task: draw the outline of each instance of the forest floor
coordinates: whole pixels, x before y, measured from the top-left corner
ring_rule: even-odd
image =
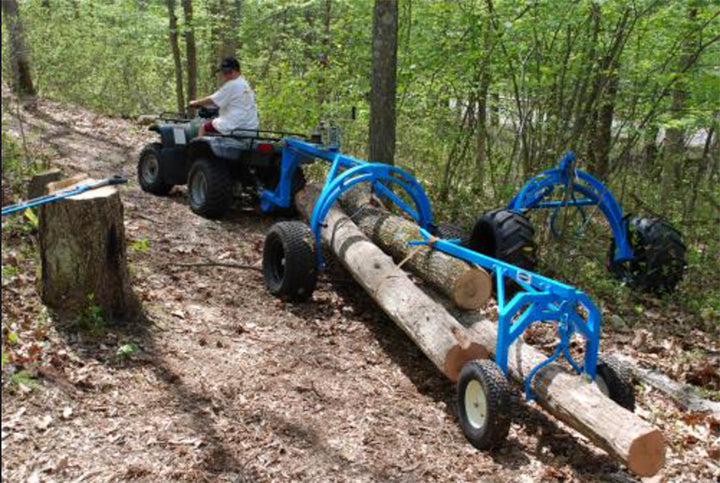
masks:
[[[143,302],[146,320],[112,327],[90,314],[85,321],[71,323],[54,320],[44,309],[35,291],[38,262],[33,253],[33,229],[20,219],[3,221],[3,293],[2,473],[4,481],[265,481],[276,480],[345,481],[636,481],[622,465],[532,404],[521,404],[506,445],[490,453],[479,452],[467,443],[457,423],[454,388],[421,352],[370,300],[348,274],[337,267],[322,275],[312,301],[302,304],[283,303],[267,294],[259,267],[264,233],[275,220],[247,207],[238,207],[228,218],[213,222],[194,215],[188,208],[184,187],[165,198],[142,193],[134,176],[137,153],[155,135],[127,120],[102,117],[82,109],[41,99],[34,110],[21,113],[29,150],[69,174],[84,172],[98,179],[123,172],[131,181],[121,188],[133,288]],[[667,466],[653,481],[713,481],[720,476],[719,422],[713,418],[683,413],[667,398],[641,385],[638,389],[638,413],[661,428],[669,441]],[[720,366],[717,337],[698,330],[668,335],[653,321],[630,332],[615,332],[609,323],[603,335],[603,350],[620,351],[664,370],[681,363],[713,373]],[[14,108],[3,112],[3,130],[20,138],[20,126]],[[250,265],[250,269],[179,265],[209,260]],[[3,204],[17,199],[3,176]],[[703,361],[685,361],[690,348],[704,353]]]

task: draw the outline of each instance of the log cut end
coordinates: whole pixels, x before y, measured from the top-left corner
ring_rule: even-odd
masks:
[[[481,268],[477,267],[463,273],[456,279],[456,283],[452,289],[452,301],[460,308],[466,310],[477,310],[484,306],[491,295],[492,287],[492,281],[488,272]]]
[[[444,372],[453,383],[458,382],[462,368],[468,361],[476,359],[485,359],[489,358],[489,352],[482,346],[471,341],[464,349],[461,344],[453,347],[446,353]]]
[[[660,430],[653,428],[653,429],[635,439],[629,449],[627,459],[627,467],[634,473],[640,476],[652,476],[656,474],[661,470],[665,463],[665,439]]]

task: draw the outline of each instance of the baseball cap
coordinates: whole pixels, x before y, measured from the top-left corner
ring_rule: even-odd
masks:
[[[222,71],[228,72],[234,70],[240,70],[240,65],[236,58],[228,57],[223,59],[218,69],[215,70],[216,73]]]

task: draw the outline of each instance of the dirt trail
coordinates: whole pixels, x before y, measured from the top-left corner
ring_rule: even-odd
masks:
[[[260,271],[213,267],[186,267],[172,264],[215,260],[259,266],[263,235],[274,219],[240,207],[225,221],[208,221],[190,213],[183,188],[165,199],[141,192],[134,174],[137,153],[154,135],[127,121],[97,116],[81,109],[41,100],[35,112],[25,112],[25,127],[34,147],[55,147],[53,164],[71,174],[80,170],[98,178],[122,172],[131,180],[122,190],[134,288],[144,305],[148,321],[86,335],[51,323],[46,337],[47,363],[39,369],[41,386],[28,392],[3,390],[2,475],[8,481],[122,481],[255,481],[284,480],[337,481],[541,481],[634,481],[623,467],[535,409],[522,404],[506,446],[492,453],[479,453],[466,442],[458,426],[454,406],[454,389],[402,332],[373,306],[345,272],[335,269],[321,277],[319,289],[309,304],[285,304],[267,294]],[[22,306],[39,313],[37,302],[31,304],[3,291],[3,312],[15,317]],[[133,343],[140,349],[128,357],[118,356],[118,349]],[[677,460],[667,474],[682,475],[682,460]],[[17,288],[16,295],[37,298],[30,288]],[[34,277],[34,261],[25,264],[30,283]],[[17,120],[13,118],[7,130],[18,132]]]

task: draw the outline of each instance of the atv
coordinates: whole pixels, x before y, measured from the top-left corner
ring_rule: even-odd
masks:
[[[188,197],[191,210],[198,215],[212,219],[221,217],[232,207],[233,199],[247,193],[256,198],[264,191],[274,189],[280,184],[281,176],[283,137],[308,138],[301,134],[262,130],[235,130],[227,135],[207,133],[203,136],[198,136],[199,129],[204,121],[217,116],[217,109],[201,108],[193,119],[178,113],[162,113],[149,129],[159,134],[161,141],[148,144],[140,153],[137,169],[139,183],[144,191],[161,196],[167,195],[175,185],[188,185]],[[302,168],[298,167],[292,174],[291,195],[304,188],[305,180]],[[303,162],[312,162],[312,158],[305,158]]]

